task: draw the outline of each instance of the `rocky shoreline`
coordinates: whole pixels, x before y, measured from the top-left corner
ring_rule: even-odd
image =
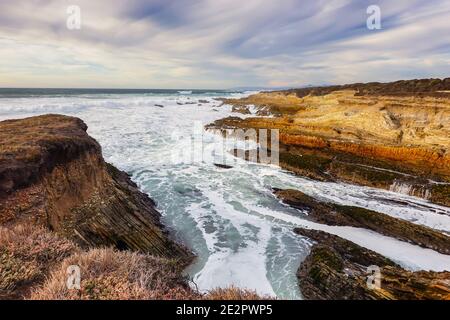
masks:
[[[278,129],[280,134],[280,163],[281,167],[303,176],[322,181],[340,181],[390,190],[424,198],[432,202],[450,206],[450,154],[448,148],[450,109],[450,97],[447,92],[450,88],[450,79],[426,79],[383,84],[362,84],[258,93],[242,99],[224,99],[224,103],[232,104],[233,111],[249,115],[252,108],[255,116],[242,118],[234,116],[219,120],[207,126],[208,129],[220,130],[239,129]]]
[[[439,205],[450,206],[450,151],[448,147],[450,132],[450,78],[401,81],[390,83],[373,83],[311,88],[259,93],[242,99],[223,99],[224,104],[232,105],[233,112],[245,114],[245,118],[233,116],[218,120],[206,126],[209,131],[228,132],[238,129],[279,129],[279,160],[281,167],[301,176],[320,181],[342,182],[385,189],[423,198]],[[310,253],[298,270],[299,285],[303,296],[308,299],[450,299],[450,272],[407,271],[385,257],[341,238],[324,232],[297,228],[295,233],[315,241]],[[448,234],[415,223],[366,209],[323,202],[313,198],[297,190],[273,189],[274,193],[282,202],[296,209],[304,218],[318,223],[335,226],[349,226],[363,228],[448,255],[450,251],[450,243]],[[367,266],[378,265],[383,276],[381,288],[376,290],[367,289]],[[248,151],[236,150],[231,151],[237,157],[239,153],[249,162]],[[268,142],[267,153],[272,151]]]
[[[297,228],[295,232],[300,235],[312,239],[317,243],[312,246],[311,252],[298,269],[298,277],[303,296],[308,299],[320,300],[324,299],[341,300],[416,300],[427,299],[446,300],[450,299],[450,272],[435,272],[425,271],[413,272],[405,270],[390,260],[370,250],[364,248],[344,239],[324,232]],[[376,267],[380,273],[380,288],[369,277],[373,275],[370,267]],[[367,286],[368,281],[375,286]]]
[[[255,292],[231,288],[217,289],[206,295],[192,289],[182,270],[195,259],[193,253],[181,243],[177,242],[162,224],[155,202],[142,192],[127,174],[104,161],[100,145],[86,133],[87,127],[81,119],[59,115],[46,115],[0,122],[0,269],[0,299],[260,299]],[[441,205],[450,205],[450,162],[448,146],[450,99],[446,93],[450,81],[443,79],[381,84],[359,84],[344,86],[302,89],[259,94],[238,100],[223,100],[237,112],[271,117],[229,117],[208,125],[208,129],[223,131],[243,128],[280,129],[280,166],[295,174],[321,181],[344,182],[392,190],[418,196]],[[314,242],[310,253],[300,266],[297,273],[301,293],[305,299],[450,299],[450,272],[409,271],[383,256],[339,237],[320,231],[296,228],[295,233]],[[449,235],[421,224],[362,208],[335,204],[313,198],[298,190],[273,189],[274,196],[308,220],[325,225],[361,228],[446,255],[450,253]],[[79,291],[70,291],[65,286],[66,268],[78,264],[85,274]],[[372,289],[367,286],[368,267],[376,265],[383,276],[380,288]],[[225,171],[233,167],[214,162],[215,167]],[[249,153],[236,150],[234,155],[241,154],[249,161]]]
[[[86,133],[87,126],[81,119],[60,115],[44,115],[17,120],[0,121],[0,136],[2,143],[0,150],[0,299],[64,300],[169,300],[245,300],[270,299],[270,297],[260,296],[254,291],[234,287],[216,288],[204,293],[194,289],[184,271],[196,256],[170,234],[160,220],[161,216],[154,201],[139,190],[128,174],[105,162],[99,144]],[[68,270],[75,266],[80,268],[80,287],[73,289],[68,287]]]
[[[4,144],[0,159],[0,222],[4,225],[23,223],[32,223],[43,226],[74,241],[84,247],[113,246],[120,250],[133,249],[163,257],[188,259],[191,255],[188,250],[170,239],[168,234],[160,222],[160,213],[156,210],[154,202],[146,195],[139,191],[128,175],[103,160],[100,145],[86,133],[87,127],[80,119],[57,115],[46,115],[19,120],[10,120],[0,123],[0,136]]]
[[[369,229],[381,234],[388,236],[445,254],[450,254],[450,236],[430,228],[404,220],[392,217],[386,214],[372,211],[364,208],[340,205],[329,203],[321,202],[297,190],[285,190],[275,189],[274,194],[285,203],[294,208],[307,213],[307,218],[319,223],[328,225],[345,226],[349,226]]]
[[[16,120],[0,121],[0,136],[2,143],[0,150],[0,299],[67,300],[139,300],[143,299],[210,300],[250,300],[271,298],[258,295],[255,291],[231,287],[211,289],[207,294],[194,289],[183,270],[196,258],[191,251],[173,238],[161,222],[155,202],[139,190],[128,174],[105,162],[99,144],[86,133],[87,125],[81,119],[60,115],[45,115]],[[79,287],[74,289],[68,287],[68,269],[79,267],[80,275]]]

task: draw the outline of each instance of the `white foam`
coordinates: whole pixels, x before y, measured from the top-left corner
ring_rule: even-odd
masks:
[[[254,208],[264,215],[300,227],[327,232],[351,241],[361,246],[379,253],[402,265],[404,268],[415,271],[420,270],[441,271],[450,270],[450,256],[442,254],[430,249],[427,249],[398,240],[390,237],[384,236],[370,230],[352,227],[332,226],[324,225],[313,222],[281,212],[268,210],[265,208]]]
[[[245,236],[249,229],[244,225],[248,224],[258,228],[257,235],[257,240],[248,239],[244,241],[236,248],[223,248],[216,246],[217,236],[206,236],[207,242],[210,249],[210,255],[204,268],[195,276],[194,280],[202,290],[207,290],[219,287],[235,286],[255,289],[258,293],[275,296],[275,294],[266,276],[266,268],[265,251],[267,243],[271,236],[270,225],[266,223],[260,218],[248,215],[244,215],[228,204],[218,192],[202,189],[208,200],[213,204],[212,210],[223,219],[228,220],[234,228],[236,228],[241,236]],[[202,211],[197,208],[190,211],[193,216],[197,215]],[[251,265],[251,268],[242,267]]]
[[[213,96],[202,95],[201,99],[211,101],[202,106],[192,105],[180,105],[176,103],[192,101],[197,96],[184,97],[177,93],[172,95],[138,96],[111,96],[95,99],[83,97],[0,99],[0,119],[17,118],[46,113],[61,113],[80,117],[89,125],[88,132],[100,142],[106,160],[133,174],[133,178],[157,203],[163,215],[164,223],[175,230],[178,236],[186,241],[199,255],[198,264],[191,269],[191,275],[203,291],[232,284],[255,289],[260,293],[274,295],[283,298],[300,298],[295,272],[301,260],[308,254],[309,243],[289,230],[294,226],[309,227],[339,235],[393,259],[410,269],[449,270],[449,256],[444,255],[362,229],[347,227],[330,227],[305,221],[297,211],[282,205],[271,193],[270,187],[295,188],[315,197],[333,202],[364,207],[444,231],[450,232],[450,208],[434,205],[424,200],[391,192],[342,184],[317,182],[294,176],[275,167],[249,163],[242,160],[234,161],[232,169],[226,170],[213,166],[217,159],[235,160],[226,150],[213,155],[215,137],[210,134],[205,135],[204,163],[169,162],[173,150],[187,149],[189,139],[173,140],[172,133],[177,130],[190,139],[193,123],[197,121],[206,124],[231,114],[231,106],[225,105],[218,108]],[[250,94],[233,94],[237,97]],[[162,104],[164,108],[154,107]]]

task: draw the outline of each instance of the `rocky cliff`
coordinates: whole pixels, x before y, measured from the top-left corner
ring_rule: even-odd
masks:
[[[207,126],[207,129],[228,133],[237,129],[279,129],[279,156],[280,166],[299,175],[322,181],[340,181],[390,190],[420,197],[439,204],[450,206],[450,78],[442,79],[430,79],[298,89],[274,92],[264,92],[240,99],[224,99],[224,103],[232,106],[234,112],[245,114],[245,118],[234,116],[219,120]],[[315,241],[310,253],[302,263],[297,274],[302,295],[308,299],[450,299],[450,272],[409,272],[383,256],[336,236],[319,231],[300,229],[295,229],[296,233]],[[323,224],[363,228],[445,254],[450,253],[450,244],[448,235],[424,226],[366,209],[324,202],[313,198],[297,190],[274,190],[275,195],[287,205],[298,209],[303,218]],[[376,290],[367,286],[368,266],[379,266],[382,274],[382,286]],[[263,161],[258,157],[250,157],[251,152],[235,149],[230,152],[249,161]],[[263,141],[271,153],[270,141]]]
[[[427,227],[381,213],[358,207],[341,205],[319,201],[297,190],[285,190],[275,189],[273,193],[287,205],[300,210],[308,212],[307,219],[323,224],[345,226],[350,226],[369,229],[381,234],[391,237],[423,247],[437,251],[443,254],[450,254],[450,237],[446,234]]]
[[[19,223],[41,225],[85,247],[113,246],[121,250],[128,249],[142,251],[156,256],[186,260],[191,257],[191,253],[182,246],[173,241],[160,222],[160,214],[155,208],[155,203],[147,196],[139,191],[138,187],[132,182],[127,174],[106,163],[102,157],[100,145],[86,133],[87,127],[80,119],[58,115],[46,115],[19,120],[11,120],[0,122],[0,139],[2,143],[0,149],[0,225],[9,226]]]
[[[342,238],[319,231],[303,229],[295,229],[296,233],[314,240],[315,242],[308,257],[303,261],[297,273],[302,294],[306,299],[365,300],[414,300],[427,299],[446,300],[450,299],[450,272],[432,272],[426,271],[412,272],[405,270],[390,260],[372,251],[359,246]],[[371,271],[374,266],[378,267],[380,283],[376,286],[375,278],[368,278],[375,275]]]
[[[334,181],[342,181],[392,190],[425,198],[436,203],[450,205],[450,78],[442,80],[438,79],[411,80],[391,83],[375,83],[300,89],[275,92],[265,92],[240,99],[228,99],[223,102],[233,105],[234,111],[246,114],[253,112],[259,116],[271,115],[272,117],[234,117],[218,120],[207,128],[223,130],[232,128],[278,129],[280,133],[280,165],[298,174],[319,180]]]

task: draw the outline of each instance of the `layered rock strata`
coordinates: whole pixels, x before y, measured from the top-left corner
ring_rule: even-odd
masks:
[[[322,224],[342,226],[350,226],[369,229],[381,234],[388,236],[445,254],[450,254],[450,237],[447,235],[431,228],[400,219],[378,212],[359,207],[340,205],[332,203],[321,202],[297,190],[285,190],[275,189],[274,192],[277,197],[290,206],[303,212],[305,218]]]
[[[280,145],[280,166],[300,175],[323,181],[341,181],[391,190],[424,198],[439,204],[450,205],[450,78],[442,80],[434,79],[414,80],[383,84],[376,83],[301,89],[273,92],[264,92],[241,99],[226,99],[225,103],[233,105],[233,111],[247,114],[252,112],[259,117],[240,118],[235,116],[219,120],[207,126],[208,129],[220,130],[239,129],[278,129]]]
[[[302,294],[307,299],[320,300],[324,299],[341,300],[413,300],[428,299],[445,300],[450,299],[450,272],[433,272],[423,271],[413,272],[405,270],[390,260],[372,251],[359,246],[342,238],[319,231],[303,229],[294,229],[297,234],[314,240],[315,242],[308,257],[303,261],[297,273]]]
[[[41,225],[66,237],[85,247],[113,246],[122,250],[128,249],[142,251],[156,256],[186,260],[191,259],[191,253],[181,245],[174,242],[160,222],[160,215],[151,199],[140,191],[127,174],[104,161],[99,144],[86,133],[87,127],[80,119],[58,115],[45,115],[18,120],[9,120],[0,122],[0,139],[2,143],[0,150],[0,224],[6,227],[20,223]]]

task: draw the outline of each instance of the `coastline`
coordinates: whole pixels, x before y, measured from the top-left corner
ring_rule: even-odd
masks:
[[[215,177],[224,177],[229,176],[234,178],[235,174],[237,180],[240,174],[236,174],[240,169],[239,165],[236,168],[232,166],[228,166],[218,165],[213,160],[210,164],[208,159],[208,164],[199,164],[198,166],[194,166],[194,168],[186,167],[183,169],[183,166],[178,165],[181,170],[187,170],[186,179],[191,179],[189,185],[180,185],[181,180],[179,179],[184,176],[175,177],[177,182],[178,183],[174,185],[179,189],[175,189],[176,193],[180,198],[175,200],[172,193],[169,193],[165,196],[162,189],[160,194],[157,189],[151,189],[151,192],[149,192],[148,185],[145,184],[143,179],[147,179],[152,176],[156,178],[158,177],[158,170],[161,168],[159,164],[153,164],[154,168],[146,162],[142,164],[143,170],[130,170],[131,178],[134,182],[131,182],[130,177],[107,164],[100,165],[100,167],[106,168],[101,170],[90,178],[90,180],[86,178],[86,181],[89,181],[88,185],[95,186],[101,188],[104,186],[109,186],[113,185],[121,191],[113,197],[117,197],[119,194],[123,194],[124,190],[129,190],[124,192],[126,193],[131,190],[135,190],[131,192],[132,197],[131,203],[140,203],[140,205],[144,204],[145,210],[149,211],[155,210],[155,202],[149,199],[145,200],[147,196],[141,198],[142,195],[141,191],[147,194],[151,194],[152,196],[156,196],[159,203],[161,200],[163,210],[168,210],[166,209],[171,207],[171,203],[179,203],[180,199],[191,199],[200,195],[203,197],[207,196],[209,200],[212,197],[218,201],[215,205],[220,204],[222,200],[220,200],[218,190],[213,188],[212,190],[209,181],[214,181],[212,177],[206,184],[203,180],[199,181],[193,180],[192,172],[196,172],[197,170],[204,171],[206,166],[209,174],[211,174]],[[356,241],[357,237],[355,232],[358,230],[352,229],[353,228],[364,228],[360,230],[365,232],[360,234],[366,237],[370,234],[366,233],[366,229],[370,229],[380,234],[383,234],[389,236],[389,241],[392,241],[393,247],[395,249],[388,254],[395,256],[395,250],[400,249],[400,242],[409,242],[408,247],[409,251],[411,248],[410,254],[413,254],[413,252],[421,252],[425,253],[425,251],[419,251],[426,247],[426,250],[430,250],[429,253],[438,251],[446,255],[448,251],[446,244],[445,238],[446,237],[442,238],[443,233],[442,230],[439,230],[439,225],[434,223],[435,222],[427,221],[424,223],[428,223],[431,228],[427,229],[421,225],[425,222],[421,220],[416,221],[414,225],[411,222],[400,220],[406,218],[402,216],[402,212],[396,213],[384,213],[386,209],[381,210],[375,210],[375,212],[371,212],[370,214],[368,210],[363,211],[366,213],[363,220],[359,220],[359,216],[357,212],[355,216],[353,211],[348,211],[342,212],[346,218],[336,224],[336,222],[320,220],[315,221],[315,223],[320,222],[321,228],[325,231],[346,236],[347,237],[355,237],[354,240],[364,247],[365,247],[365,242],[360,239],[360,242]],[[60,187],[62,186],[61,182],[73,179],[73,182],[77,184],[83,184],[83,179],[80,179],[80,177],[84,177],[85,175],[79,173],[86,169],[85,163],[86,165],[88,162],[88,167],[92,168],[97,166],[98,164],[102,162],[102,159],[91,155],[88,157],[82,157],[83,160],[80,162],[75,162],[72,167],[67,169],[61,170],[60,166],[52,167],[46,167],[45,171],[49,171],[53,172],[53,176],[49,176],[44,180],[50,185],[56,187],[55,189],[49,188],[45,189],[52,191],[48,193],[53,195],[47,199],[57,199],[60,195],[57,190],[68,190],[68,187]],[[313,226],[311,219],[314,215],[309,215],[309,217],[305,217],[304,214],[305,211],[311,210],[312,206],[311,202],[305,201],[303,198],[298,204],[294,204],[290,210],[289,208],[289,215],[283,216],[276,212],[270,212],[264,213],[263,209],[270,210],[274,204],[270,204],[269,207],[265,208],[257,206],[252,206],[251,202],[246,202],[245,205],[247,208],[258,208],[260,214],[266,214],[268,218],[273,214],[275,219],[281,219],[281,221],[288,223],[280,230],[280,235],[285,235],[293,229],[292,225],[299,227],[303,225],[307,228]],[[214,209],[206,209],[207,207],[202,208],[205,203],[200,202],[198,206],[188,207],[188,211],[183,214],[191,216],[194,218],[196,225],[202,225],[202,224],[206,226],[205,231],[212,230],[215,232],[214,228],[211,226],[215,226],[219,220],[215,221],[209,225],[207,224],[209,217],[214,217],[215,211]],[[261,228],[266,222],[265,218],[260,221],[260,217],[250,220],[246,219],[242,219],[242,217],[239,217],[239,214],[243,214],[230,207],[224,201],[224,207],[220,210],[230,211],[225,214],[225,212],[221,212],[221,218],[227,219],[240,228],[246,227],[249,221],[253,221],[257,227],[257,228]],[[177,104],[177,108],[185,108],[186,110],[193,107],[197,108],[201,108],[201,110],[211,109],[211,117],[212,119],[213,113],[217,113],[216,109],[221,108],[228,108],[226,105],[221,107],[217,105],[217,102],[213,102],[208,99],[201,99],[206,102],[201,103],[193,98],[189,99],[186,99],[186,104]],[[266,262],[266,258],[267,254],[272,254],[274,253],[261,250],[261,247],[268,246],[269,240],[269,231],[264,231],[268,234],[264,236],[268,238],[263,240],[263,245],[259,247],[253,246],[252,247],[253,243],[258,243],[262,238],[255,241],[252,239],[246,240],[246,242],[241,242],[241,244],[250,244],[247,251],[245,246],[237,247],[237,249],[240,253],[242,258],[243,256],[242,254],[246,252],[254,254],[256,251],[258,254],[258,258],[263,257]],[[77,222],[67,224],[64,228],[58,229],[61,227],[58,223],[61,219],[52,220],[51,223],[52,228],[58,230],[65,230],[62,235],[71,237],[74,236],[73,230],[76,230],[78,223],[84,221],[90,221],[86,217],[82,209],[80,212],[78,209],[74,211],[68,210],[74,213],[79,214],[84,217],[80,220],[76,220]],[[120,239],[116,239],[114,235],[113,237],[115,240],[113,244],[120,249],[140,249],[137,247],[130,247],[131,243],[135,243],[140,246],[144,243],[147,241],[139,241],[137,237],[128,238],[131,242],[125,246],[123,245],[128,242],[122,242],[123,240],[117,241]],[[319,198],[319,203],[313,205],[317,207],[318,213],[317,217],[321,218],[325,212],[330,208],[329,202]],[[91,195],[95,193],[92,189],[85,189],[81,188],[77,192],[77,188],[73,190],[75,194],[80,194]],[[56,128],[51,126],[57,123],[63,123],[60,121],[51,121],[46,124],[42,122],[41,130],[46,127],[52,131]],[[217,265],[208,265],[208,272],[213,272],[211,275],[215,274],[214,272],[220,272],[220,264],[218,261]],[[159,105],[159,103],[162,107],[157,106],[154,110],[161,110],[157,112],[161,113],[166,112],[168,107],[166,103],[152,102]],[[99,148],[97,143],[89,143],[85,145],[90,147],[86,149],[92,148],[92,152],[88,152],[89,154],[98,152]],[[423,272],[417,276],[418,281],[423,281],[419,279],[429,279],[429,277],[432,273]],[[26,174],[22,177],[29,177],[22,180],[26,180],[29,178],[29,181],[39,181],[39,175],[36,175],[37,178],[31,178],[34,176],[30,174]],[[402,201],[407,201],[405,200],[410,198],[403,198],[398,194],[397,199],[393,196],[391,201],[397,201],[399,206]],[[80,146],[83,147],[84,145],[83,139],[81,139],[76,133],[76,146]],[[267,199],[272,198],[275,200],[269,200],[274,203],[280,200],[276,200],[275,195],[272,195],[269,188],[268,193],[265,197]],[[408,274],[408,272],[411,272],[410,266],[406,269],[396,270],[397,274]],[[422,268],[427,265],[433,269],[438,271],[441,270],[438,265],[432,266],[431,260],[429,264],[422,264]],[[395,224],[398,224],[399,228],[398,230],[390,229],[383,225],[385,220],[387,226]],[[237,122],[240,126],[241,121],[250,123],[254,123],[251,117],[247,117],[243,120],[237,120]],[[290,179],[294,180],[294,175],[284,174],[283,172],[283,179],[289,180]],[[272,184],[268,180],[263,183],[273,188],[277,188],[278,184]],[[93,224],[93,229],[96,232],[104,233],[104,231],[100,231],[103,227],[99,229],[97,224]],[[50,212],[62,211],[59,209],[64,209],[60,205],[52,206],[58,209],[58,210],[53,209],[52,211],[50,205]],[[309,261],[306,256],[301,258],[300,262],[290,262],[294,264],[297,263],[296,268],[298,268],[299,263],[303,261]],[[341,180],[329,179],[323,179],[324,183],[328,183],[327,181],[334,183],[339,182]],[[100,204],[102,202],[94,201],[87,201],[91,207],[93,205],[95,206]],[[74,198],[73,203],[80,203],[86,200],[83,198]],[[186,224],[186,232],[197,232],[193,230],[191,225]],[[33,208],[32,209],[38,208],[30,201],[29,205],[25,205],[21,207]],[[271,118],[267,118],[268,123],[272,124],[275,121],[277,121],[276,116]],[[172,218],[170,211],[169,212],[169,216],[164,217],[164,224]],[[95,132],[99,129],[90,124],[90,129],[97,135],[99,134]],[[228,260],[232,252],[224,251],[225,253],[224,258]],[[175,231],[180,232],[180,229],[174,228],[174,225],[167,225],[170,229]],[[306,245],[305,248],[315,248],[316,244],[311,240],[312,245]],[[256,272],[254,276],[258,276],[266,271],[262,269]],[[405,168],[400,168],[403,174],[408,175],[412,173],[407,170],[405,174]],[[213,116],[217,117],[221,114],[227,114],[226,109],[220,111],[217,115]],[[308,239],[308,235],[297,236],[302,240],[298,240],[303,242],[303,239]],[[205,273],[199,275],[204,277],[199,279],[205,281],[202,279],[207,279],[208,273],[204,272]],[[228,268],[232,269],[235,264],[228,265],[222,265],[222,267]],[[106,150],[107,154],[110,154],[110,145],[106,144]],[[15,186],[14,183],[5,182],[1,184],[5,186],[11,185]],[[180,123],[184,122],[183,116],[181,116],[176,120]],[[374,235],[373,239],[384,239],[388,240],[388,238],[376,236]],[[316,152],[317,147],[308,149],[308,152]],[[85,238],[84,233],[77,231],[79,235],[75,234],[75,238],[80,235]],[[263,123],[265,118],[257,118],[258,123]],[[442,176],[433,176],[433,178],[438,180],[443,179]],[[121,222],[114,226],[113,229],[119,227],[124,224]],[[408,260],[408,257],[402,257],[399,259],[404,259],[404,261],[408,261],[412,262],[414,260]],[[259,235],[258,232],[253,233],[261,238],[262,231],[259,231]],[[286,203],[280,203],[280,208],[283,207],[287,208]],[[183,239],[183,237],[176,234],[173,236],[178,239]],[[355,208],[359,206],[359,204],[351,204],[350,207]],[[199,244],[193,244],[196,246],[194,250],[199,251]],[[152,252],[158,254],[163,252],[159,249]],[[405,296],[396,296],[397,300],[398,299],[408,298]],[[255,279],[247,278],[249,279],[245,279],[250,283],[254,280],[256,281],[256,277]],[[311,180],[311,184],[316,184],[319,182],[316,180]],[[436,277],[440,277],[440,275],[445,273],[436,272]],[[53,162],[46,160],[41,163],[48,164]],[[120,208],[121,206],[116,203],[111,206]],[[122,206],[122,209],[119,209],[118,212],[127,212],[127,210],[124,210]],[[64,147],[64,149],[69,150],[77,150],[70,147],[68,148]],[[178,211],[174,211],[174,214],[180,214],[181,210],[176,210]],[[295,149],[295,152],[300,152],[305,149]],[[340,207],[333,206],[335,207],[331,207],[331,210],[335,210]],[[320,173],[319,169],[316,171],[312,170],[309,172],[316,173],[314,172]],[[292,146],[289,146],[289,152],[292,152],[293,148]],[[95,246],[99,244],[99,242],[94,242],[90,244],[92,244]],[[22,199],[24,198],[23,194],[16,197]],[[150,242],[146,242],[152,247],[151,243],[155,240],[150,240]],[[167,258],[171,259],[174,257],[168,254]],[[185,243],[190,246],[191,251],[193,248],[190,243]],[[161,156],[161,160],[165,159],[164,158],[164,152]],[[438,256],[434,256],[437,260],[435,261],[440,261]],[[20,174],[17,180],[20,185]],[[211,238],[211,241],[217,241],[216,238]],[[257,110],[258,107],[256,106],[251,111]],[[357,220],[352,220],[353,222],[349,222],[349,218]],[[230,260],[234,263],[239,261],[237,260]],[[220,255],[216,255],[215,258],[220,258]],[[431,258],[433,255],[424,255]],[[248,256],[249,259],[257,256]],[[295,277],[295,272],[292,272],[292,276]],[[352,228],[344,229],[348,226],[351,226]],[[109,235],[108,237],[102,239],[111,239]],[[115,162],[121,163],[116,158]],[[278,170],[277,173],[277,178],[280,178],[282,176],[278,176]],[[303,176],[302,172],[299,172],[301,177]],[[40,192],[35,190],[34,190],[35,194]],[[445,227],[445,221],[441,225]],[[211,242],[207,242],[207,245],[211,245]],[[214,250],[214,248],[208,248],[208,250]],[[276,252],[275,248],[272,248],[273,252]],[[158,244],[155,248],[156,249],[160,247]],[[136,193],[137,188],[141,190]],[[380,219],[382,220],[373,220],[374,218]],[[214,260],[210,258],[209,263]],[[419,238],[423,235],[426,238]],[[218,248],[220,248],[221,243],[217,243],[219,244]],[[62,202],[67,203],[67,199]],[[433,217],[439,215],[435,213]],[[161,225],[158,221],[156,225]],[[352,160],[356,157],[351,156]],[[193,215],[196,211],[197,216]],[[304,296],[307,298],[313,296]],[[106,192],[105,195],[111,194]],[[208,235],[206,232],[203,236]],[[267,123],[263,125],[267,127]],[[408,166],[408,170],[412,170]],[[313,174],[310,178],[314,178]],[[69,188],[73,189],[73,185]],[[92,237],[92,239],[96,239],[96,237]],[[112,242],[104,242],[110,244]],[[360,165],[367,165],[365,164],[357,164]],[[415,246],[410,246],[411,243]],[[21,121],[28,121],[25,119]],[[20,170],[19,170],[18,172],[24,172]],[[254,180],[253,183],[257,181],[258,180]],[[191,185],[196,187],[194,189]],[[156,213],[155,217],[159,215]],[[242,232],[244,229],[238,231]],[[408,234],[409,230],[412,232]],[[418,248],[417,250],[415,247],[416,245]],[[226,281],[225,283],[224,287],[226,287]],[[246,97],[242,100],[245,101]],[[79,149],[83,151],[83,148]],[[285,169],[289,169],[286,166]],[[53,169],[57,167],[57,170]],[[384,193],[380,193],[381,196]],[[210,212],[213,212],[212,216]],[[157,220],[153,220],[154,223]],[[325,225],[329,225],[326,228]],[[84,131],[87,129],[85,127]],[[131,131],[127,133],[132,133]],[[233,193],[228,193],[231,195]],[[317,199],[315,195],[314,198]],[[349,234],[344,234],[347,232]],[[252,260],[256,262],[257,260]],[[248,287],[251,289],[253,287]],[[179,266],[184,265],[180,264]],[[161,164],[162,166],[165,164]],[[323,175],[323,171],[321,174]],[[129,194],[127,197],[131,195]],[[304,208],[306,205],[306,209]],[[358,223],[354,222],[358,221]],[[247,230],[251,230],[250,228]],[[179,234],[183,235],[183,233]],[[258,260],[258,264],[260,261]],[[419,265],[419,269],[421,268]],[[229,156],[233,157],[232,155]],[[300,209],[299,211],[298,206]],[[249,209],[254,210],[256,209]],[[103,242],[104,240],[100,241]],[[248,181],[251,182],[251,180]],[[105,182],[108,181],[108,183]]]
[[[280,133],[280,163],[281,167],[303,176],[322,181],[339,181],[396,191],[423,198],[432,202],[448,206],[450,197],[450,157],[448,149],[448,119],[450,119],[450,96],[442,91],[450,85],[450,79],[425,79],[382,84],[352,85],[269,92],[265,92],[240,99],[224,99],[224,103],[232,104],[234,112],[245,114],[245,118],[233,117],[221,119],[208,125],[207,129],[278,129]],[[253,109],[253,117],[249,107]]]
[[[278,129],[280,138],[279,154],[281,167],[297,175],[324,182],[340,182],[385,189],[423,198],[433,203],[446,206],[450,205],[450,154],[448,148],[448,120],[450,116],[450,97],[446,91],[450,86],[450,78],[442,80],[437,79],[404,81],[382,84],[376,83],[268,92],[264,92],[240,99],[224,99],[223,103],[233,105],[233,112],[242,113],[245,117],[230,117],[218,120],[206,126],[207,130],[226,133],[236,130]],[[365,267],[378,262],[374,255],[363,264],[358,257],[345,268],[333,266],[340,257],[331,258],[340,242],[347,241],[337,236],[334,244],[325,240],[329,234],[322,231],[310,231],[308,227],[295,230],[298,234],[312,238],[316,241],[310,254],[302,263],[298,271],[300,287],[307,299],[450,299],[450,290],[445,282],[449,273],[415,273],[404,276],[412,280],[401,289],[394,283],[407,272],[396,265],[397,270],[383,271],[392,275],[392,282],[385,282],[382,289],[364,293]],[[440,239],[442,247],[431,244],[429,248],[448,255],[450,248],[449,233],[422,227],[417,221],[410,222],[400,215],[392,216],[359,208],[318,201],[297,190],[280,190],[275,188],[274,192],[284,203],[308,214],[310,220],[331,225],[353,226],[367,229],[421,246],[427,246],[425,242]],[[425,288],[429,279],[442,279],[443,283],[429,286],[443,288],[428,295],[423,295],[418,287]],[[348,279],[349,268],[361,277],[352,283]],[[316,257],[322,249],[330,251],[319,254],[331,257],[324,263]],[[259,141],[256,135],[257,142],[268,146],[264,152],[274,152],[268,143]],[[249,161],[249,154],[241,152],[244,161]],[[421,234],[425,237],[420,240],[413,239]],[[360,252],[368,252],[365,248],[359,247]],[[234,150],[234,155],[238,156],[240,150]],[[396,266],[389,261],[382,269],[389,265]],[[259,162],[259,157],[252,160]],[[345,249],[341,252],[345,257]]]

